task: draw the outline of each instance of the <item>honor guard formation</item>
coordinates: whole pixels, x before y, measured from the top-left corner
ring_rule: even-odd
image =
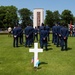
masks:
[[[20,45],[24,45],[26,47],[31,47],[32,46],[34,42],[36,42],[40,43],[40,48],[45,48],[46,52],[48,50],[49,42],[51,42],[50,39],[51,41],[50,35],[52,32],[52,43],[55,43],[53,44],[57,46],[55,47],[59,47],[60,46],[61,47],[61,51],[67,50],[68,49],[67,44],[68,37],[69,35],[69,31],[67,27],[66,26],[68,25],[65,24],[55,23],[53,27],[52,26],[52,30],[48,25],[44,25],[44,23],[42,23],[40,27],[37,27],[33,28],[32,25],[28,24],[30,25],[28,25],[23,29],[22,30],[21,26],[16,26],[14,27],[12,32],[13,34],[13,47],[19,47]]]

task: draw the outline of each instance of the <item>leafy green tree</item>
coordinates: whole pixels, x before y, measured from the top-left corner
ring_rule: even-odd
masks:
[[[8,6],[6,7],[7,11],[6,9],[6,14],[5,19],[8,25],[12,27],[16,25],[18,22],[18,21],[17,8],[14,6]]]
[[[73,17],[73,22],[75,25],[75,17]]]
[[[60,15],[58,10],[57,10],[53,12],[54,23],[60,22]]]
[[[63,20],[63,22],[68,23],[66,24],[70,23],[71,20],[73,23],[73,15],[71,11],[69,10],[64,10],[61,15],[61,20]]]
[[[5,10],[4,6],[0,6],[0,28],[3,28],[4,26],[4,20],[6,12],[6,8]]]
[[[14,6],[0,6],[0,27],[8,28],[7,27],[9,26],[14,27],[14,25],[16,25],[18,21],[17,10],[18,9]]]
[[[26,27],[26,25],[31,24],[32,24],[33,19],[32,21],[32,15],[33,15],[31,11],[30,10],[26,8],[23,8],[18,11],[20,16],[21,21],[20,19],[20,21],[23,23],[21,23],[22,27]]]
[[[52,27],[54,20],[53,16],[53,12],[49,10],[46,10],[45,22],[45,24],[47,24],[51,27]]]

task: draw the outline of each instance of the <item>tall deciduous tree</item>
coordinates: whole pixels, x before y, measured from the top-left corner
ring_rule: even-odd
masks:
[[[53,12],[54,23],[60,22],[60,15],[58,11],[59,10],[57,10]]]
[[[21,20],[22,23],[21,23],[23,27],[26,27],[26,25],[31,24],[32,24],[32,13],[29,9],[25,8],[23,8],[18,11],[20,16]]]
[[[75,17],[73,17],[73,22],[75,25]]]
[[[0,28],[3,28],[4,26],[4,22],[3,22],[5,18],[6,10],[4,7],[5,6],[0,6]]]
[[[17,9],[15,6],[1,6],[0,9],[0,27],[4,27],[7,28],[9,26],[14,27],[14,25],[18,22]]]
[[[68,24],[68,22],[69,24],[71,20],[73,23],[73,15],[71,11],[69,10],[64,10],[61,15],[61,17],[63,21],[64,22]]]
[[[45,24],[47,24],[51,27],[52,27],[54,20],[53,16],[53,12],[49,10],[46,10],[45,22]]]

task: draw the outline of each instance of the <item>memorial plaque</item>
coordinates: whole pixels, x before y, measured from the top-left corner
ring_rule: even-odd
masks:
[[[34,28],[37,27],[41,26],[42,23],[44,23],[44,10],[41,8],[36,8],[35,10],[34,8],[33,15],[33,26]]]
[[[40,12],[37,12],[37,26],[40,26],[40,16],[41,16]]]

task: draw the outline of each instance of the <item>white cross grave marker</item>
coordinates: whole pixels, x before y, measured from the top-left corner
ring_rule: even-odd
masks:
[[[43,52],[43,49],[38,49],[38,43],[34,43],[34,49],[29,49],[29,52],[34,52],[34,67],[39,67],[36,65],[38,57],[38,52]]]

